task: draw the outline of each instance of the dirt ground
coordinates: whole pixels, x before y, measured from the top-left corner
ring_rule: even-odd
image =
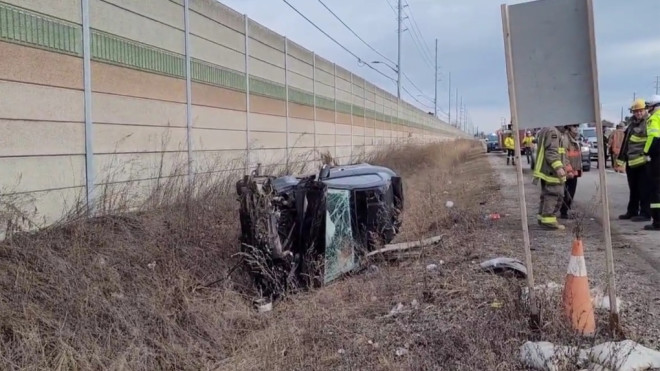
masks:
[[[543,326],[540,332],[529,330],[527,305],[520,295],[526,280],[482,271],[478,263],[499,256],[523,258],[522,237],[514,172],[499,156],[482,154],[481,148],[467,141],[416,148],[407,147],[385,152],[369,159],[371,163],[390,166],[404,177],[405,201],[404,224],[396,242],[443,235],[442,243],[393,260],[374,257],[363,272],[318,289],[287,296],[268,313],[256,313],[252,307],[249,285],[239,270],[234,270],[238,228],[231,182],[193,205],[171,208],[68,225],[0,244],[0,289],[3,293],[0,314],[0,369],[269,370],[524,370],[518,350],[526,340],[542,340],[568,344],[585,342],[571,334],[559,312],[558,297],[543,297]],[[628,337],[654,349],[659,348],[657,276],[632,248],[615,249],[618,289],[624,304],[620,319]],[[563,285],[571,247],[571,231],[551,232],[531,228],[536,283],[553,281]],[[592,287],[604,285],[604,253],[597,223],[587,218],[583,220],[587,267]],[[591,341],[607,340],[607,311],[597,311],[599,335]],[[528,204],[532,226],[539,191],[528,183]],[[490,213],[500,213],[502,219],[490,220]],[[614,240],[617,247],[626,245],[626,241]]]

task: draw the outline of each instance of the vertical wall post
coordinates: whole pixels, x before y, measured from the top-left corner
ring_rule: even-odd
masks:
[[[333,63],[334,73],[334,95],[333,93],[334,99],[334,152],[334,156],[335,160],[338,156],[337,151],[337,116],[338,118],[337,109],[337,71],[336,64]]]
[[[186,92],[186,131],[187,141],[188,171],[187,173],[188,177],[189,192],[192,192],[194,171],[193,167],[192,130],[192,103],[191,80],[190,28],[189,15],[189,0],[184,0],[184,24],[185,60],[186,80],[185,84]]]
[[[376,120],[378,119],[377,115],[378,111],[376,111],[376,85],[374,85],[374,131],[371,132],[371,147],[377,147],[380,145],[380,141],[376,139]]]
[[[93,138],[92,105],[91,82],[91,44],[89,0],[81,0],[82,22],[83,61],[84,102],[85,140],[86,193],[85,197],[88,215],[93,215],[95,208],[95,199],[94,195],[95,179],[94,161]]]
[[[316,56],[315,52],[312,53],[313,59],[313,93],[312,91],[313,97],[313,114],[314,126],[313,137],[314,143],[313,147],[316,159],[317,153],[317,115],[316,92]]]
[[[353,133],[354,119],[353,114],[354,94],[354,90],[353,75],[354,74],[350,73],[351,91],[351,105],[351,111],[350,109],[351,117],[350,123],[351,125],[351,138],[350,161],[351,163],[353,160],[353,145],[354,147]]]
[[[392,145],[393,141],[393,134],[394,120],[394,116],[392,115],[393,111],[393,110],[390,104],[388,108],[388,114],[390,118],[390,143],[389,141],[390,146]],[[393,102],[389,99],[387,100],[391,103]]]
[[[250,106],[250,80],[249,57],[250,59],[249,50],[249,19],[246,13],[244,16],[244,23],[245,27],[244,31],[245,41],[244,45],[245,53],[245,63],[246,95],[246,147],[245,168],[245,172],[248,173],[250,168],[250,163],[251,159],[250,152]]]
[[[286,36],[284,39],[284,54],[285,62],[284,60],[285,78],[285,121],[286,141],[285,139],[286,147],[285,161],[287,172],[289,168],[289,156],[290,138],[289,140],[290,132],[290,123],[289,100],[289,82],[288,59],[288,39]]]
[[[367,100],[366,95],[367,94],[366,87],[366,79],[363,78],[363,131],[363,140],[362,153],[365,154],[366,152],[366,118],[367,118],[366,114],[367,108],[366,104]]]

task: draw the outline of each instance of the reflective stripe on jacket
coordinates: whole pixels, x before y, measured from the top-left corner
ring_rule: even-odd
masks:
[[[581,146],[578,140],[572,136],[572,135],[568,130],[564,135],[562,139],[562,147],[565,148],[566,157],[565,159],[565,163],[570,166],[571,170],[576,177],[581,176],[582,164],[582,159]],[[569,168],[566,165],[567,173]]]
[[[504,145],[506,149],[510,150],[514,150],[515,148],[515,143],[513,137],[506,137],[504,141]]]
[[[658,151],[658,146],[657,142],[660,138],[660,109],[658,109],[648,118],[646,126],[646,132],[647,136],[644,148],[644,154],[655,155]]]
[[[631,168],[635,168],[643,165],[646,163],[646,159],[644,155],[644,149],[647,139],[646,129],[647,121],[647,117],[638,120],[633,117],[627,129],[626,128],[624,139],[621,150],[617,158],[617,165],[621,166],[625,165]]]
[[[534,177],[545,181],[550,184],[560,184],[565,183],[567,177],[559,177],[556,172],[560,168],[564,169],[565,163],[565,150],[561,147],[562,135],[556,127],[549,127],[541,130],[538,136],[536,163],[534,170]]]

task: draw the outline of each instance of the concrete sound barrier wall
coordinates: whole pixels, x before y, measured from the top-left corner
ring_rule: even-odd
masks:
[[[163,178],[195,177],[200,174],[219,174],[253,169],[258,163],[283,165],[298,161],[317,161],[325,151],[344,163],[379,146],[408,141],[424,142],[465,137],[464,133],[397,98],[361,78],[225,6],[213,0],[0,0],[0,175],[1,210],[23,199],[37,225],[52,223],[73,207],[90,204],[113,190],[125,198],[144,196]],[[0,214],[0,223],[7,223],[7,214]]]

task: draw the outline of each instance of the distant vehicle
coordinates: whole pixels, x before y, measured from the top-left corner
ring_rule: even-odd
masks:
[[[491,133],[486,136],[487,150],[488,153],[497,151],[498,152],[502,151],[502,149],[500,145],[500,139],[498,134],[496,133]]]
[[[580,134],[583,139],[583,141],[589,148],[589,155],[588,157],[590,161],[598,161],[598,150],[599,146],[598,139],[595,128],[588,127],[586,128],[580,128]],[[608,153],[605,153],[605,160],[607,163],[608,157]]]

